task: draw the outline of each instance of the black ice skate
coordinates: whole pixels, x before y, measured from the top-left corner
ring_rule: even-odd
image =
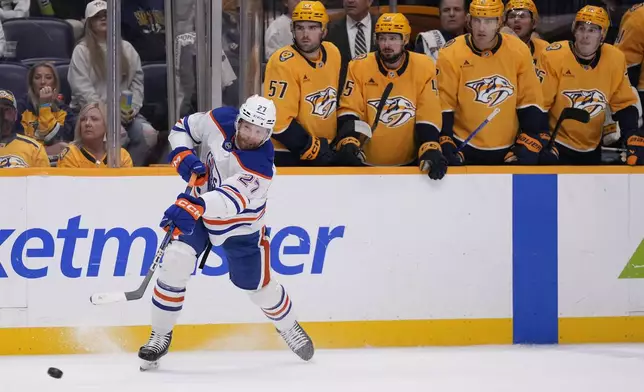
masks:
[[[166,334],[158,334],[153,330],[148,342],[140,348],[138,355],[142,362],[139,370],[144,371],[158,368],[160,358],[167,354],[172,338],[172,331]]]
[[[297,321],[290,329],[284,331],[278,331],[280,335],[284,340],[292,351],[302,359],[308,361],[314,356],[314,348],[313,343],[309,336],[299,324]]]

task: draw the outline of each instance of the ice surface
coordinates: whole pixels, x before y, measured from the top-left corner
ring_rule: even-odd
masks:
[[[129,392],[202,391],[274,391],[323,392],[364,391],[368,392],[387,391],[401,392],[410,391],[436,392],[451,391],[477,392],[490,391],[539,391],[591,392],[596,391],[642,391],[644,387],[644,345],[638,344],[618,345],[544,346],[489,346],[387,349],[319,350],[311,363],[304,363],[289,351],[240,351],[172,352],[164,357],[158,370],[144,373],[138,370],[139,361],[135,353],[119,354],[51,356],[0,356],[0,392],[43,391],[52,392],[89,391]],[[47,374],[48,367],[59,367],[64,373],[63,379],[52,379]]]

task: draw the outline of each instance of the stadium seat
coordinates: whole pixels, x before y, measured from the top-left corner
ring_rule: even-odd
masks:
[[[7,42],[16,42],[16,50],[13,59],[21,61],[26,59],[47,57],[52,58],[71,58],[74,47],[74,36],[72,27],[68,22],[56,18],[34,17],[24,18],[10,19],[1,23],[5,34],[5,38]]]
[[[55,65],[64,64],[69,64],[70,62],[70,58],[58,58],[42,57],[40,58],[33,58],[25,59],[21,61],[22,63],[23,64],[30,68],[36,64],[43,62],[46,62],[51,63]]]
[[[28,92],[27,76],[29,71],[29,68],[19,63],[0,63],[0,89],[6,89],[12,91],[17,100],[21,98]]]
[[[158,130],[167,129],[168,121],[167,92],[167,65],[164,63],[148,63],[141,66],[144,73],[144,103],[140,113]]]
[[[66,64],[56,64],[55,67],[59,77],[60,87],[59,93],[64,95],[64,103],[69,104],[71,100],[71,88],[67,80],[69,65],[68,63]]]

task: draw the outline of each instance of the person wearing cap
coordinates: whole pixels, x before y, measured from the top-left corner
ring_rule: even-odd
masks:
[[[0,90],[0,168],[50,167],[50,163],[44,147],[35,140],[26,136],[16,133],[17,105],[16,100],[12,92],[8,90]]]
[[[85,106],[81,111],[74,130],[74,141],[67,146],[60,154],[57,166],[61,168],[107,168],[107,156],[106,135],[107,125],[106,106],[102,103],[92,103]],[[131,157],[125,149],[121,147],[120,158],[121,160],[120,167],[132,167],[133,165]]]
[[[27,74],[28,93],[18,101],[18,111],[17,132],[35,139],[44,145],[49,156],[57,156],[60,152],[74,137],[75,113],[64,102],[62,95],[58,93],[60,86],[59,76],[52,64],[47,62],[41,62],[34,65]]]
[[[610,23],[609,16],[603,8],[595,6],[585,6],[578,12],[572,25],[574,40],[554,42],[541,53],[537,64],[543,75],[544,108],[548,111],[548,120],[551,130],[555,126],[563,110],[570,107],[587,111],[590,115],[590,121],[586,124],[575,121],[564,121],[561,125],[555,140],[553,150],[545,151],[541,163],[569,165],[601,165],[601,148],[603,125],[609,107],[613,117],[618,123],[628,151],[627,160],[628,165],[640,165],[644,163],[644,135],[638,127],[637,97],[631,86],[628,76],[625,55],[618,48],[604,42]]]
[[[70,105],[74,111],[78,111],[89,103],[101,102],[106,103],[107,99],[107,71],[106,67],[107,33],[107,3],[102,0],[94,0],[88,4],[86,8],[85,35],[75,48],[69,65],[68,79],[72,92],[72,96]],[[129,90],[132,94],[131,104],[128,109],[121,106],[121,121],[127,132],[128,138],[122,141],[127,148],[131,155],[135,166],[144,166],[150,151],[157,143],[157,132],[139,112],[143,104],[144,94],[144,78],[139,55],[129,42],[122,40],[120,47],[121,55],[120,69],[121,73],[120,87],[121,91]]]

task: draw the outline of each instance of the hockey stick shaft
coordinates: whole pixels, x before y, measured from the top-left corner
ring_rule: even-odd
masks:
[[[173,224],[171,224],[156,253],[152,263],[147,272],[142,282],[136,290],[127,292],[115,292],[99,293],[93,294],[90,298],[90,302],[95,305],[136,300],[142,298],[154,274],[160,263],[160,261],[164,254],[166,248],[172,240],[172,234],[175,228]],[[197,175],[193,173],[186,188],[185,193],[191,193],[197,179]]]
[[[590,116],[588,112],[582,109],[575,108],[569,107],[563,108],[563,110],[558,119],[547,146],[545,150],[550,150],[553,146],[556,138],[563,122],[568,119],[571,119],[583,123],[588,123],[590,120]]]
[[[371,127],[371,131],[372,137],[380,121],[379,120],[383,110],[386,104],[386,102],[394,86],[393,82],[389,82],[385,88],[376,109],[376,115]],[[366,142],[366,137],[361,137],[361,146]]]
[[[495,108],[495,110],[476,128],[461,144],[456,150],[455,152],[457,153],[461,151],[480,131],[500,113],[500,108]]]

